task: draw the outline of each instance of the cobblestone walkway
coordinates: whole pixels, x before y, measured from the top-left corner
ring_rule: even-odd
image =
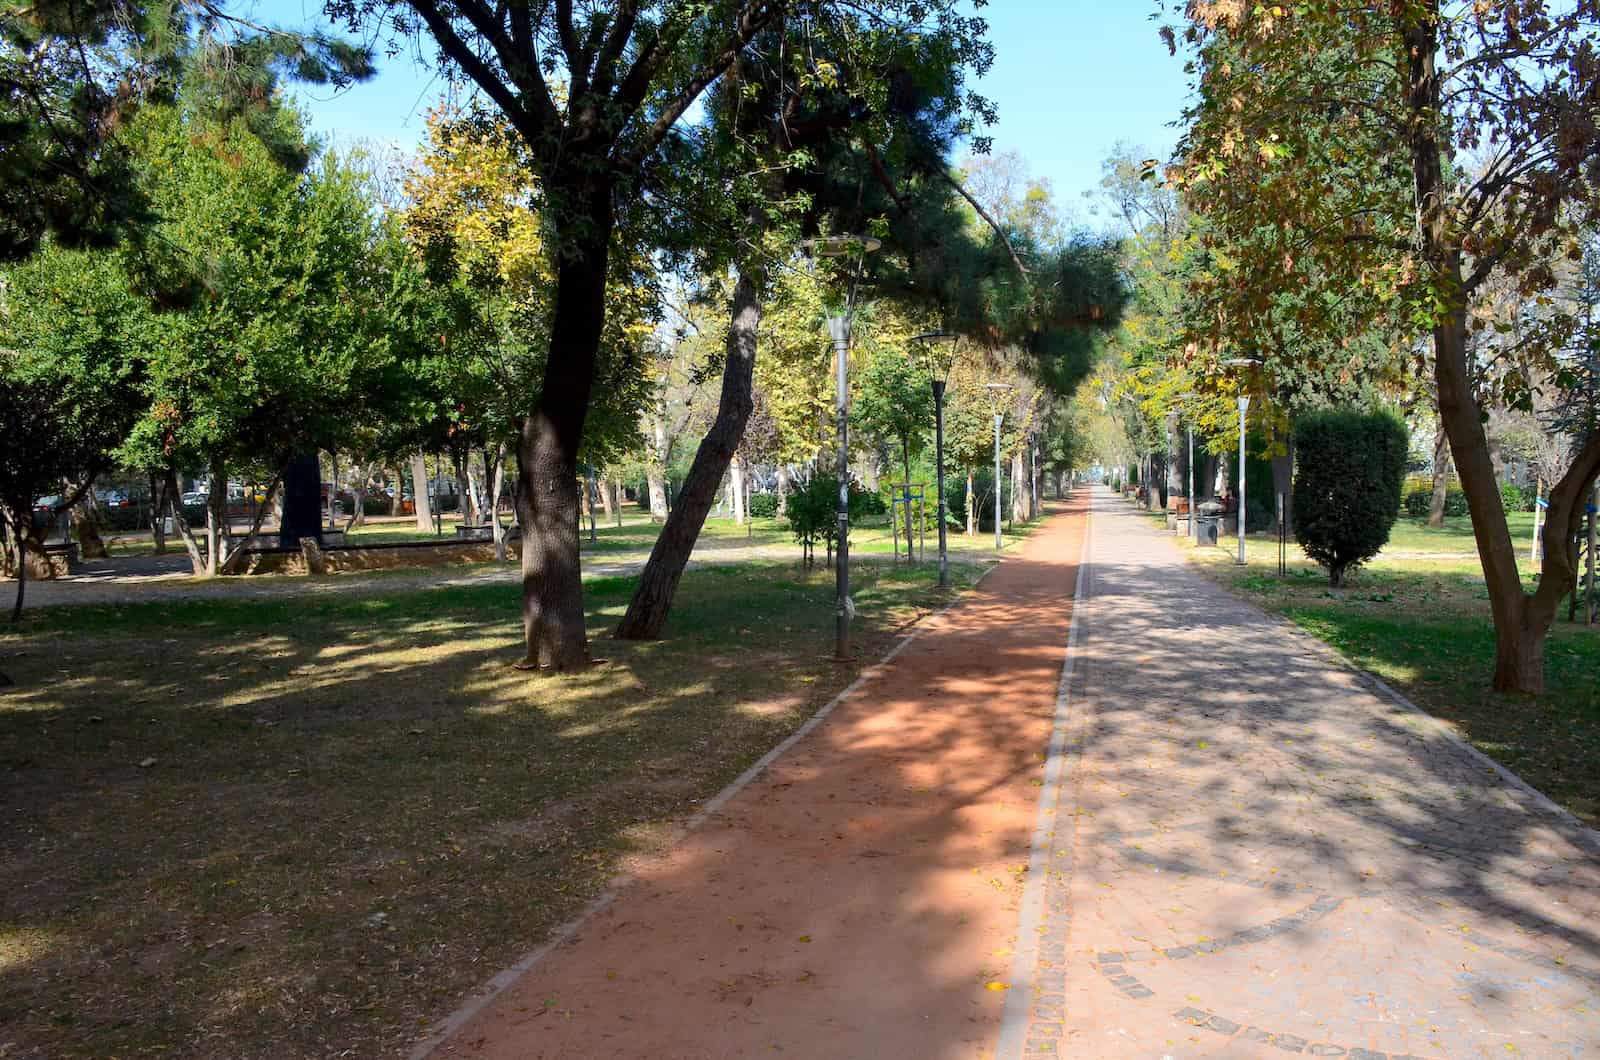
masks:
[[[1445,734],[1440,723],[1412,712],[1334,661],[1325,647],[1225,592],[1190,568],[1173,543],[1109,492],[1096,491],[1069,679],[1058,721],[1058,756],[1048,774],[999,1055],[1092,1057],[1341,1056],[1365,1060],[1410,1057],[1600,1057],[1600,863],[1592,835]]]

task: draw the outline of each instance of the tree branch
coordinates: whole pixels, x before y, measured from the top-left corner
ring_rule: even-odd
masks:
[[[942,165],[939,170],[944,179],[975,211],[978,215],[998,236],[1011,258],[1015,267],[1022,276],[1027,277],[1029,273],[1004,230],[989,214],[985,209]]]

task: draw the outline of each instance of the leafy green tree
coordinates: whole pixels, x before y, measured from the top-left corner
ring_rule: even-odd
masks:
[[[317,32],[294,32],[258,24],[229,13],[226,4],[191,0],[150,4],[144,0],[110,0],[86,5],[69,0],[35,0],[0,7],[0,260],[15,260],[34,251],[49,231],[64,245],[107,245],[125,234],[138,235],[151,216],[118,133],[146,102],[171,103],[183,82],[216,120],[240,119],[263,135],[263,143],[303,166],[308,157],[297,143],[277,138],[281,128],[274,120],[276,86],[284,79],[340,85],[369,76],[373,69],[367,49]]]
[[[1332,586],[1343,586],[1347,571],[1376,555],[1386,543],[1400,507],[1409,440],[1405,425],[1392,413],[1336,410],[1305,414],[1297,426],[1303,447],[1294,478],[1295,506],[1299,514],[1293,533],[1307,555],[1328,570]]]
[[[931,388],[927,374],[912,364],[904,353],[890,346],[878,346],[872,353],[860,375],[853,410],[853,418],[867,435],[895,448],[901,459],[903,482],[910,483],[912,459],[923,452],[933,417]],[[914,532],[908,515],[905,523],[909,556]]]
[[[179,468],[205,465],[211,474],[208,539],[202,547],[176,504],[174,517],[198,573],[221,574],[238,553],[227,531],[225,485],[232,469],[274,481],[292,454],[337,447],[366,396],[362,384],[375,361],[389,356],[384,297],[387,278],[378,270],[376,217],[362,173],[332,156],[304,176],[282,166],[240,120],[219,125],[174,106],[142,109],[129,135],[140,183],[158,219],[145,246],[122,255],[135,280],[169,308],[158,316],[160,331],[141,382],[146,405],[119,453],[125,464],[162,475],[174,500]],[[298,128],[298,115],[283,110],[278,120]]]
[[[0,518],[8,528],[4,568],[24,579],[31,554],[37,559],[39,543],[33,518],[34,501],[47,494],[61,497],[51,515],[64,511],[84,495],[96,473],[106,470],[137,413],[140,370],[154,336],[153,319],[145,300],[131,290],[120,267],[106,254],[50,246],[0,275],[0,437]],[[16,609],[20,611],[23,589],[19,579]]]
[[[1506,277],[1528,294],[1547,294],[1558,282],[1557,263],[1578,254],[1579,235],[1599,222],[1600,125],[1595,119],[1592,87],[1597,81],[1593,2],[1556,5],[1495,0],[1464,6],[1428,0],[1396,4],[1351,1],[1283,8],[1204,1],[1186,5],[1184,41],[1195,50],[1199,89],[1183,151],[1182,179],[1231,231],[1257,230],[1258,238],[1232,242],[1235,291],[1263,304],[1285,287],[1318,292],[1293,307],[1300,332],[1328,339],[1308,349],[1331,355],[1352,308],[1360,315],[1393,314],[1395,330],[1430,340],[1432,377],[1442,421],[1470,511],[1496,629],[1495,690],[1535,693],[1543,689],[1543,645],[1557,606],[1577,578],[1566,543],[1575,536],[1590,485],[1600,473],[1600,436],[1577,448],[1551,492],[1544,571],[1533,593],[1523,587],[1484,427],[1483,398],[1495,391],[1512,406],[1530,407],[1534,377],[1562,378],[1557,356],[1576,321],[1569,312],[1551,312],[1526,321],[1541,341],[1502,347],[1488,364],[1476,363],[1470,341],[1473,304],[1496,277]],[[1482,166],[1466,174],[1458,163],[1473,155]]]

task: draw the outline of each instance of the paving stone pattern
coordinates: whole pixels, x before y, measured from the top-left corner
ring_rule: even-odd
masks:
[[[1384,697],[1312,640],[1194,572],[1171,539],[1107,491],[1096,491],[1067,722],[1064,775],[1050,821],[1041,924],[1018,944],[1027,1023],[1018,1040],[1024,1056],[1153,1057],[1304,1055],[1396,1060],[1405,1057],[1600,1057],[1600,865],[1593,837],[1446,735],[1440,724]]]

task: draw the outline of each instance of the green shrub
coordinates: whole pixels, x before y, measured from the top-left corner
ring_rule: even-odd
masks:
[[[808,565],[814,560],[815,545],[820,539],[831,551],[837,538],[837,509],[838,495],[837,476],[827,472],[816,472],[806,482],[798,483],[787,499],[787,516],[791,531],[802,548]],[[852,522],[865,514],[866,498],[870,495],[852,480],[850,487],[849,514]]]
[[[1419,484],[1408,483],[1403,500],[1403,509],[1406,515],[1415,518],[1425,518],[1430,514],[1432,502],[1432,488],[1431,481],[1425,479]],[[1467,514],[1468,508],[1464,493],[1458,488],[1452,485],[1447,490],[1444,512],[1445,516],[1462,516]]]
[[[1390,530],[1399,513],[1408,447],[1407,430],[1397,417],[1382,411],[1335,410],[1309,414],[1296,423],[1297,463],[1293,486],[1294,534],[1306,554],[1329,571],[1331,585],[1342,586],[1347,570],[1375,556],[1388,540]]]
[[[1519,486],[1508,483],[1501,486],[1501,494],[1504,507],[1507,512],[1531,512],[1535,510],[1538,494],[1536,488],[1528,486]]]
[[[776,493],[759,493],[751,495],[748,499],[748,508],[750,516],[758,518],[772,518],[777,514],[778,500]]]

